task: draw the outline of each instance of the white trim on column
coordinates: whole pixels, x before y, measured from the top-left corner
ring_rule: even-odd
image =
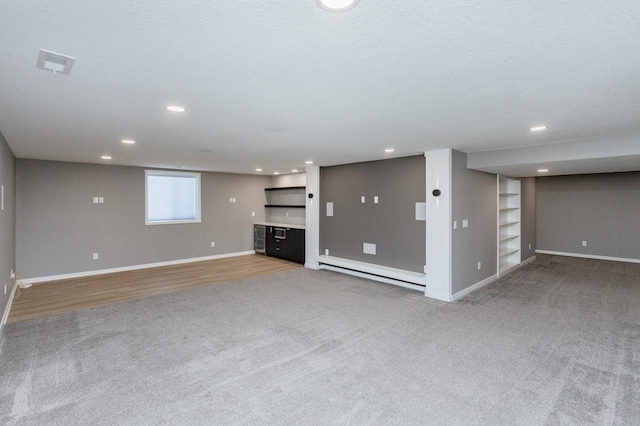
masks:
[[[319,269],[318,259],[319,255],[319,232],[320,210],[320,193],[319,189],[320,179],[320,168],[317,166],[306,167],[306,207],[305,211],[306,219],[305,250],[306,255],[305,262],[305,267],[312,269]],[[309,195],[313,195],[313,198],[309,198]]]
[[[425,264],[426,280],[425,296],[448,302],[452,300],[451,241],[451,195],[452,187],[451,183],[452,155],[451,148],[425,152],[426,173],[426,259]],[[442,193],[437,197],[432,194],[433,189],[439,189]]]

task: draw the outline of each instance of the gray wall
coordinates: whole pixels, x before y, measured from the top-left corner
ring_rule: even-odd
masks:
[[[415,220],[415,202],[425,202],[425,160],[423,155],[393,159],[320,168],[320,255],[324,254],[326,249],[330,249],[330,255],[355,260],[416,272],[423,273],[425,260],[425,222]],[[376,243],[376,255],[363,254],[363,243]],[[326,217],[326,202],[334,202],[334,217]],[[379,196],[379,204],[373,204],[373,196]],[[361,203],[360,196],[366,196],[366,203]]]
[[[452,290],[453,294],[465,289],[495,274],[497,266],[497,180],[496,175],[467,169],[467,154],[453,150],[452,155],[452,220],[457,222],[457,229],[452,230]],[[464,219],[468,220],[468,228],[463,228],[463,223]],[[481,270],[476,266],[480,260]]]
[[[640,259],[640,172],[563,176],[536,178],[537,248],[543,250],[635,259]],[[582,241],[587,241],[587,247],[582,247]]]
[[[302,172],[298,173],[294,173],[282,175],[276,175],[272,176],[272,187],[283,187],[302,186],[306,186],[306,173]]]
[[[142,168],[18,159],[16,168],[17,220],[16,262],[21,278],[30,278],[199,257],[252,250],[252,222],[264,220],[265,188],[271,186],[271,177],[203,172],[201,178],[202,202],[202,224],[145,225],[145,174]],[[93,196],[104,197],[104,204],[92,204]],[[99,253],[99,260],[91,259],[94,252]],[[236,204],[228,202],[231,197],[237,198]],[[216,248],[210,247],[213,240]]]
[[[530,177],[528,178],[521,178],[521,262],[535,256],[536,242],[536,183],[535,178]]]
[[[12,288],[13,282],[10,278],[10,272],[15,266],[15,234],[16,230],[15,221],[15,158],[6,141],[0,132],[0,185],[4,185],[4,210],[0,210],[0,320],[4,313],[10,294]]]

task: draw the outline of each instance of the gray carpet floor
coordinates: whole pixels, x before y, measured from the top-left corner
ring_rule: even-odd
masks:
[[[464,425],[640,425],[640,265],[542,255],[535,261],[456,303],[435,302],[415,291],[330,272],[304,269],[104,306],[83,311],[6,325],[0,351],[0,424],[41,425],[176,425],[329,425],[333,424]]]

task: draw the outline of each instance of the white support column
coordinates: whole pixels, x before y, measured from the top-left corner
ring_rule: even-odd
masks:
[[[319,243],[320,199],[319,187],[320,181],[320,168],[317,166],[310,166],[306,168],[306,231],[305,244],[306,256],[305,267],[313,269],[318,269]]]
[[[452,262],[451,243],[452,221],[451,202],[452,198],[451,171],[452,167],[451,163],[452,153],[450,149],[445,149],[425,152],[426,164],[426,276],[426,284],[425,295],[439,300],[452,301],[452,273],[451,268]],[[437,196],[432,193],[436,189],[441,193]]]

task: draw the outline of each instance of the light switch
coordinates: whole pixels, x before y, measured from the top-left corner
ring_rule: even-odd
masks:
[[[99,258],[99,253],[93,253],[93,260],[98,260]]]
[[[378,203],[379,201],[379,200],[378,196],[374,196],[374,203]]]
[[[93,197],[93,203],[95,204],[99,202],[99,197]]]
[[[463,225],[462,223],[463,228],[467,228],[468,226],[468,220],[463,220]]]
[[[415,220],[420,221],[426,221],[426,203],[424,202],[416,202],[415,205]]]
[[[361,203],[365,203],[365,196],[361,196]]]
[[[453,222],[453,228],[454,230],[457,229],[457,222],[455,219]]]

